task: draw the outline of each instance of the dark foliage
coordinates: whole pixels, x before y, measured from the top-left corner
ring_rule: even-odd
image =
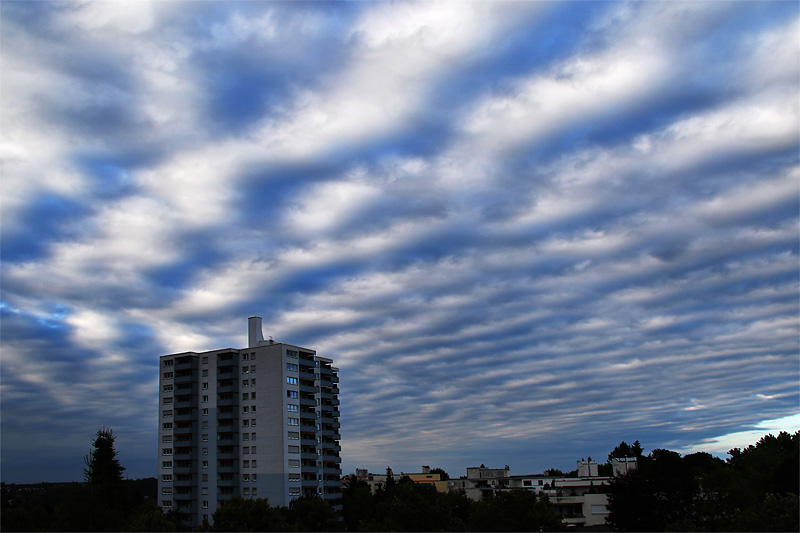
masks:
[[[174,527],[155,503],[157,480],[153,478],[137,480],[122,480],[123,469],[116,458],[115,437],[109,428],[98,431],[91,450],[85,458],[84,483],[45,483],[29,485],[2,484],[2,531],[173,531]]]
[[[267,498],[245,499],[237,496],[227,501],[213,513],[212,517],[215,531],[222,531],[256,532],[261,531],[289,531],[288,525],[280,509],[269,505]]]
[[[769,435],[744,450],[735,449],[730,451],[731,458],[726,462],[705,453],[696,453],[681,457],[678,453],[666,450],[654,450],[647,456],[638,457],[638,470],[613,480],[609,488],[609,524],[614,530],[628,531],[797,531],[800,527],[800,501],[797,496],[800,482],[800,431],[792,435],[783,432],[776,437]],[[617,457],[614,452],[627,453],[621,443],[609,457]]]

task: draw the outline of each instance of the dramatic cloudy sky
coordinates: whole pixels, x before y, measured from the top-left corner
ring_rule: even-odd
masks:
[[[422,464],[438,465],[459,476],[469,464],[510,465],[513,473],[535,473],[552,466],[570,470],[583,455],[603,458],[620,440],[685,451],[743,444],[775,427],[800,428],[798,329],[800,10],[798,2],[516,2],[510,3],[2,2],[2,477],[8,483],[78,479],[95,430],[112,426],[130,478],[156,475],[157,356],[173,352],[245,346],[247,316],[262,315],[266,336],[316,349],[341,367],[343,469],[417,471]]]

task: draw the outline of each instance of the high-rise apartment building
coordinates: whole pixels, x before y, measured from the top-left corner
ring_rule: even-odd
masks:
[[[270,505],[284,506],[301,495],[317,495],[337,508],[341,507],[338,380],[337,369],[331,366],[332,360],[317,356],[314,350],[263,339],[260,317],[249,317],[249,347],[242,349],[229,348],[197,353],[189,351],[160,357],[158,457],[158,490],[161,507],[166,511],[175,509],[182,513],[186,526],[197,527],[206,516],[211,523],[215,509],[237,495],[246,498],[268,498]]]

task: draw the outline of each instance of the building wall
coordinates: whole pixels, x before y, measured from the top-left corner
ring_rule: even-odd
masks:
[[[257,344],[244,349],[225,349],[199,353],[190,352],[161,356],[159,371],[159,461],[158,466],[159,502],[164,510],[177,509],[185,514],[187,527],[198,527],[205,516],[209,519],[220,503],[239,495],[246,497],[267,497],[272,506],[285,506],[301,494],[318,494],[337,507],[341,502],[338,418],[338,376],[329,359],[317,357],[314,350],[263,340],[260,335],[260,318],[254,328],[252,317],[248,337]]]

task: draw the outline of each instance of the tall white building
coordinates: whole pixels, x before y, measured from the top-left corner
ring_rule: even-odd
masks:
[[[337,369],[331,366],[332,360],[317,356],[314,350],[263,339],[260,317],[249,317],[249,347],[241,349],[228,348],[199,353],[189,352],[166,355],[160,357],[158,457],[159,500],[165,512],[175,509],[182,513],[186,526],[198,526],[226,501],[238,495],[247,498],[268,498],[270,505],[284,506],[301,495],[316,495],[341,509],[338,378]]]

